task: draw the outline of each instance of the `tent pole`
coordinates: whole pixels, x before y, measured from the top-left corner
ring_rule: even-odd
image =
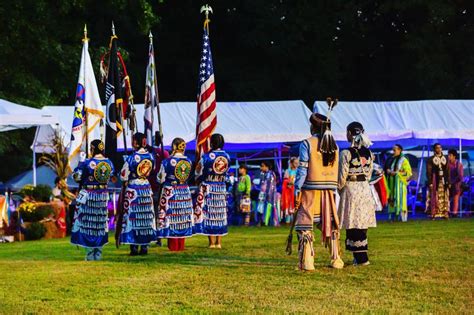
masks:
[[[36,145],[38,134],[39,127],[36,127],[32,151],[33,151],[33,157],[32,155],[33,161],[32,169],[33,171],[33,186],[35,186],[36,188],[37,183],[36,164]]]
[[[459,215],[462,219],[463,213],[463,207],[462,202],[463,192],[461,188],[461,194],[459,200]],[[461,164],[462,162],[462,140],[463,139],[459,138],[459,160]]]
[[[278,153],[278,169],[280,177],[281,180],[282,176],[282,147],[281,144],[278,148],[277,155]]]
[[[420,185],[420,181],[421,181],[423,165],[425,152],[425,146],[423,146],[423,148],[420,161],[419,164],[418,171],[417,186],[416,184],[415,196],[414,201],[412,205],[412,215],[415,216],[416,212],[416,205],[418,193]]]

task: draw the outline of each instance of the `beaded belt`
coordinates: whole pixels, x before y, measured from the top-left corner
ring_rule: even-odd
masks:
[[[365,175],[352,175],[347,177],[347,181],[358,182],[362,182],[367,180]]]
[[[82,188],[87,189],[94,190],[103,189],[107,189],[107,185],[86,185]]]

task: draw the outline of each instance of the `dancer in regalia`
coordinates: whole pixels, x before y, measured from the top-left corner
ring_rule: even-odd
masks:
[[[156,224],[152,196],[152,190],[149,182],[148,177],[153,168],[154,162],[154,157],[152,153],[147,151],[147,141],[146,136],[142,133],[136,133],[133,137],[133,147],[136,151],[127,158],[121,172],[121,180],[127,184],[123,198],[123,211],[122,228],[120,236],[120,243],[130,245],[130,256],[145,255],[148,253],[148,245],[152,242],[156,240]]]
[[[329,249],[331,257],[330,266],[337,269],[343,268],[344,263],[340,257],[339,232],[339,223],[335,200],[335,192],[337,188],[338,148],[330,131],[331,123],[329,118],[320,114],[311,114],[310,119],[312,136],[302,142],[300,146],[299,163],[295,182],[296,204],[297,209],[295,225],[299,242],[298,250],[299,260],[298,268],[303,271],[314,271],[313,225],[316,224],[322,233],[322,241]],[[330,112],[337,102],[328,100]]]
[[[81,189],[76,200],[78,207],[74,217],[74,221],[71,232],[71,243],[86,248],[86,260],[91,261],[96,260],[100,260],[102,256],[102,247],[108,243],[108,213],[107,206],[109,199],[109,194],[107,189],[109,181],[114,173],[114,167],[111,161],[104,156],[105,144],[99,140],[92,140],[90,147],[90,151],[92,158],[83,160],[74,171],[73,176],[74,180],[80,184]]]
[[[201,234],[209,236],[209,248],[216,248],[220,249],[222,245],[222,236],[227,235],[227,195],[225,182],[228,169],[229,169],[230,157],[223,149],[224,145],[224,137],[220,134],[213,134],[210,139],[210,143],[211,151],[203,155],[196,167],[196,179],[200,184],[195,209],[195,223],[194,230],[195,234]]]
[[[263,224],[269,226],[271,221],[273,226],[279,226],[279,214],[276,205],[276,197],[277,192],[276,188],[277,184],[276,175],[272,168],[273,165],[268,161],[262,161],[260,169],[261,171],[260,176],[260,180],[258,200],[255,216],[255,222],[258,224]]]
[[[426,173],[428,180],[429,189],[428,190],[426,205],[426,209],[430,211],[432,219],[441,218],[449,218],[449,173],[448,162],[446,158],[443,154],[441,144],[437,143],[433,145],[434,155],[428,159],[427,164]]]
[[[173,251],[179,251],[184,250],[184,239],[193,235],[194,216],[194,211],[190,189],[188,183],[191,173],[191,160],[184,155],[186,144],[184,140],[180,138],[175,138],[172,143],[172,152],[171,156],[163,161],[158,177],[159,182],[163,184],[159,208],[158,229],[158,238],[168,238],[168,248]]]
[[[346,250],[351,251],[354,258],[353,265],[369,265],[368,250],[367,229],[371,227],[376,227],[375,204],[370,188],[369,181],[372,173],[374,156],[369,147],[372,143],[364,132],[362,124],[358,122],[352,122],[347,127],[347,138],[352,147],[342,151],[340,157],[338,186],[340,193],[339,213],[341,228],[346,229]]]
[[[295,210],[295,192],[294,184],[297,172],[299,161],[297,157],[292,157],[289,162],[289,167],[285,172],[283,181],[282,185],[281,208],[281,219],[286,223],[290,223]]]
[[[395,144],[393,148],[393,159],[389,160],[389,165],[386,165],[386,170],[388,182],[389,198],[389,206],[388,211],[390,220],[395,219],[391,217],[393,216],[396,218],[400,217],[402,222],[406,222],[408,217],[407,200],[407,188],[409,179],[412,175],[412,170],[409,161],[403,153],[403,149],[401,145]]]
[[[239,166],[239,180],[237,188],[237,197],[239,204],[239,210],[242,214],[244,221],[244,226],[249,226],[250,224],[251,201],[250,196],[252,186],[250,177],[247,173],[248,169],[246,165],[243,164]]]

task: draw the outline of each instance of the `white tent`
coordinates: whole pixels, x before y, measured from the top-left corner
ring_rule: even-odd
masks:
[[[311,113],[303,101],[295,101],[253,102],[218,102],[217,108],[218,126],[216,132],[223,134],[226,140],[226,149],[254,149],[277,148],[284,143],[300,141],[309,135],[309,124],[308,120]],[[195,137],[196,111],[196,102],[173,102],[160,104],[165,145],[169,146],[175,137],[180,137],[189,143],[188,147],[192,150]],[[69,142],[73,115],[73,105],[69,106],[47,106],[42,109],[45,114],[56,114],[60,119],[60,125],[64,138]],[[44,126],[39,129],[35,150],[38,154],[48,150],[47,146],[55,130],[49,126]],[[135,104],[138,131],[143,132],[144,128],[143,115],[144,108],[142,104]],[[158,128],[155,111],[154,131]]]
[[[353,121],[358,121],[363,124],[366,132],[377,147],[390,146],[397,142],[410,146],[414,146],[430,144],[436,141],[449,145],[457,145],[462,139],[467,144],[474,144],[474,100],[428,100],[422,101],[380,102],[339,102],[333,112],[331,118],[333,132],[337,141],[346,141],[346,126]],[[314,112],[327,114],[327,106],[325,101],[316,101],[313,108]]]
[[[59,122],[56,116],[52,113],[47,113],[41,110],[21,105],[4,100],[0,98],[0,132],[8,131],[16,129],[28,128],[41,125],[54,125]]]

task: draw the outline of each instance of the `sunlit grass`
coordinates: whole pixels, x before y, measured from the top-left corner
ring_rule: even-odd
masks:
[[[187,251],[179,253],[169,252],[166,247],[152,247],[147,257],[129,257],[125,246],[118,250],[111,244],[105,247],[103,262],[84,262],[84,251],[71,246],[68,239],[0,244],[0,313],[37,312],[57,313],[72,312],[196,312],[233,313],[250,312],[277,313],[300,312],[379,312],[386,311],[395,313],[424,312],[473,312],[474,223],[472,219],[444,221],[420,221],[397,224],[381,223],[378,228],[369,230],[370,266],[364,267],[347,266],[344,270],[334,270],[327,267],[329,260],[327,251],[320,245],[316,246],[316,273],[296,272],[296,243],[293,256],[287,256],[284,252],[288,228],[231,228],[229,235],[225,237],[222,250],[207,250],[207,238],[200,236],[186,240]],[[347,251],[343,258],[348,264],[353,259]]]

